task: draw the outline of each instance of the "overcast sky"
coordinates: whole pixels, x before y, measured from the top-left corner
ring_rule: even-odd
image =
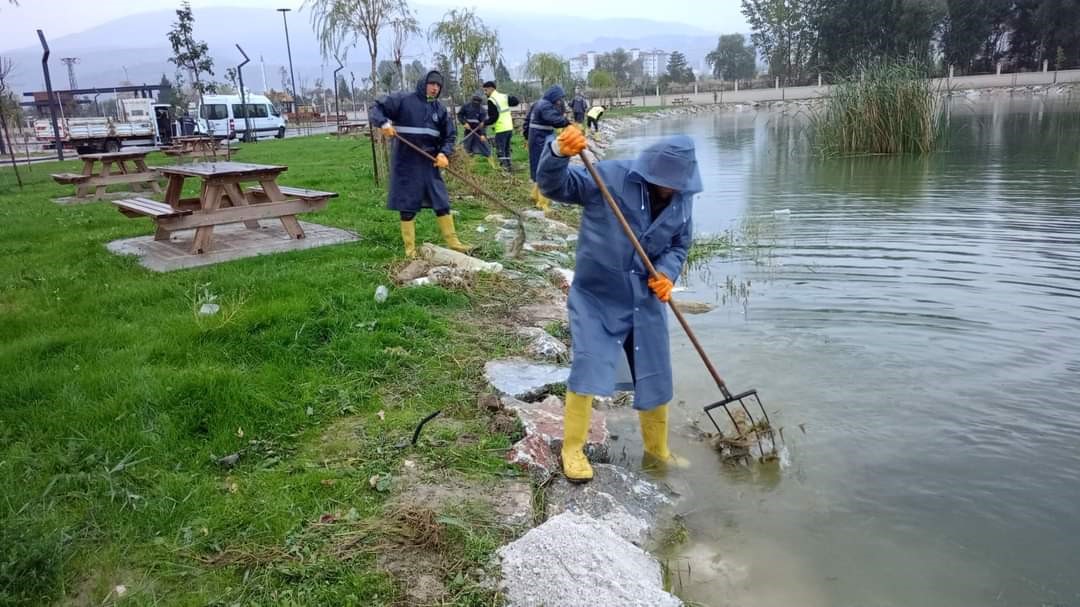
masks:
[[[549,2],[526,2],[509,4],[504,0],[425,0],[412,4],[440,5],[449,7],[472,6],[480,10],[506,6],[521,12],[599,18],[611,17],[640,18],[687,23],[704,29],[720,32],[748,31],[739,9],[740,0],[664,0],[590,0],[583,2],[556,0]],[[82,31],[132,13],[177,8],[180,0],[21,0],[18,7],[10,6],[6,0],[0,0],[0,50],[38,45],[35,29],[42,28],[50,39]],[[302,0],[190,0],[193,8],[209,6],[280,7],[300,8]],[[597,32],[598,36],[615,35],[619,32]]]

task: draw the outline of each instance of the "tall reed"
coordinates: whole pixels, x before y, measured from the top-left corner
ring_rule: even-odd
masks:
[[[885,61],[868,65],[861,72],[846,79],[835,86],[825,104],[811,115],[811,140],[814,148],[824,157],[876,154],[926,154],[934,151],[942,139],[943,127],[941,96],[925,70],[910,62]]]

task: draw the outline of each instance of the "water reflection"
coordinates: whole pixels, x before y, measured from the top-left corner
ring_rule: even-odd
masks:
[[[651,125],[621,141],[626,155],[664,133],[685,132],[696,136],[706,192],[698,198],[694,224],[699,233],[719,233],[755,220],[768,255],[719,258],[691,280],[685,297],[729,303],[690,322],[735,390],[757,386],[779,425],[786,425],[793,465],[778,476],[726,472],[708,447],[688,441],[679,446],[699,464],[683,479],[695,542],[682,554],[711,573],[686,585],[686,597],[708,605],[771,604],[763,596],[806,605],[1003,605],[1080,604],[1080,581],[1075,578],[1080,478],[1080,180],[1080,99],[998,97],[950,102],[947,148],[928,158],[817,159],[805,149],[804,116],[763,112],[730,113]],[[716,391],[684,337],[673,332],[673,356],[682,418],[703,418],[699,404],[714,400]],[[718,297],[728,284],[752,285],[743,300]],[[805,422],[806,435],[790,429]]]

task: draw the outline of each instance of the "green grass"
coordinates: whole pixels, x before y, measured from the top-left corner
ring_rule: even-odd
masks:
[[[603,118],[610,118],[656,112],[667,108],[663,106],[638,106],[627,106],[615,108],[616,107],[607,108]]]
[[[868,66],[859,74],[854,75],[837,84],[823,106],[812,113],[810,129],[812,145],[823,157],[878,154],[927,154],[937,148],[944,130],[938,92],[925,70],[914,64],[902,62],[879,62]]]
[[[357,231],[359,243],[254,258],[159,275],[104,249],[111,240],[153,233],[150,220],[125,218],[107,203],[62,207],[49,201],[71,191],[50,181],[48,173],[76,170],[76,162],[21,167],[27,186],[19,191],[10,167],[0,171],[0,450],[0,605],[112,604],[118,584],[126,587],[125,603],[140,605],[391,605],[401,597],[401,585],[377,570],[371,552],[340,559],[311,528],[326,513],[342,513],[375,524],[383,517],[387,494],[369,486],[372,475],[397,474],[406,456],[430,470],[453,469],[481,477],[511,474],[501,457],[510,439],[487,432],[485,416],[474,406],[484,360],[516,351],[517,341],[490,329],[492,312],[479,304],[528,296],[499,278],[480,281],[467,293],[434,288],[394,289],[388,301],[377,305],[372,296],[401,258],[398,223],[372,179],[364,140],[312,137],[245,145],[240,161],[288,164],[282,184],[339,192],[341,197],[307,220]],[[477,440],[458,445],[445,432],[433,433],[416,448],[397,448],[420,418],[438,408]],[[485,559],[498,543],[486,528],[453,528],[449,549],[469,556],[454,562],[462,571]],[[492,209],[477,199],[457,202],[459,231],[467,241],[483,236],[470,229]],[[456,585],[451,604],[490,604],[490,595]],[[431,213],[419,217],[418,239],[441,243]],[[222,305],[222,314],[202,319],[194,310],[210,296]],[[225,469],[214,460],[233,452],[242,455],[234,469]]]

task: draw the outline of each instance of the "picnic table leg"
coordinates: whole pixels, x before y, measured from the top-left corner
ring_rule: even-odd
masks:
[[[274,177],[259,179],[264,192],[268,197],[271,202],[282,202],[287,200],[276,183]],[[293,239],[301,239],[305,237],[304,232],[300,224],[295,215],[288,215],[279,218],[284,228]]]
[[[134,159],[134,163],[139,172],[146,173],[153,173],[147,166],[143,158]],[[148,182],[154,193],[161,194],[161,189],[157,180]]]
[[[212,211],[217,210],[220,206],[222,197],[224,193],[221,185],[216,183],[212,184],[207,183],[204,191],[204,195],[202,207],[204,211]],[[213,232],[213,226],[203,226],[196,229],[192,250],[192,254],[202,254],[209,250]]]
[[[248,200],[244,195],[238,183],[233,182],[224,185],[225,191],[233,206],[250,206]],[[261,228],[258,220],[247,220],[243,222],[247,228],[257,230]]]
[[[104,159],[102,162],[102,168],[100,173],[100,177],[108,177],[110,173],[110,167],[112,163],[112,160]],[[96,187],[94,198],[96,200],[101,200],[105,197],[107,186],[108,185],[102,184]]]
[[[170,175],[168,185],[165,194],[165,203],[174,208],[178,208],[184,181],[184,177],[180,175]],[[169,240],[171,232],[158,225],[155,232],[154,240],[159,241]]]
[[[181,195],[185,177],[181,175],[170,175],[164,199],[165,203],[174,208],[179,208],[179,202]]]
[[[94,161],[90,159],[83,159],[83,169],[82,174],[88,177],[93,176],[93,169]],[[78,184],[76,188],[76,193],[75,197],[78,199],[89,197],[89,188],[83,184]]]
[[[127,165],[127,161],[123,160],[119,160],[117,163],[119,167],[122,174],[127,175],[139,172],[136,170],[130,172]],[[143,187],[141,183],[135,182],[128,183],[135,192],[143,193]]]

